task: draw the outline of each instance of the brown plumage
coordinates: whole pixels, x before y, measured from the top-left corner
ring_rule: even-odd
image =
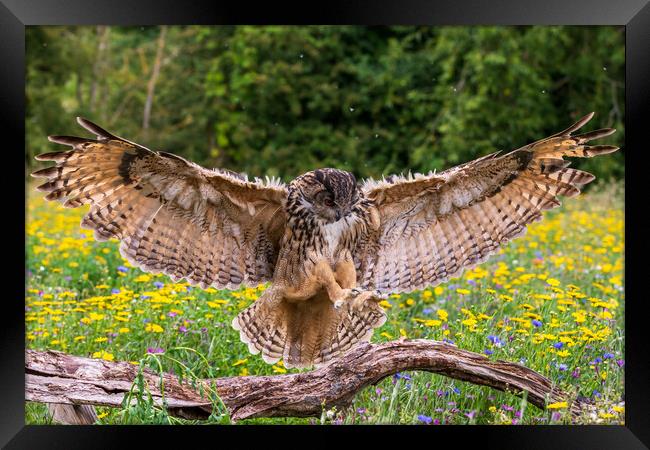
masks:
[[[56,161],[56,166],[34,172],[33,176],[49,178],[39,189],[48,192],[47,200],[63,200],[66,207],[92,204],[81,225],[93,229],[98,240],[114,237],[121,241],[120,251],[125,258],[145,271],[158,272],[205,287],[227,288],[273,282],[255,303],[235,317],[233,324],[252,353],[261,353],[267,363],[283,359],[287,367],[306,367],[325,363],[371,335],[387,319],[377,300],[390,293],[408,291],[438,284],[485,260],[506,242],[522,234],[530,222],[541,219],[542,210],[560,206],[557,196],[577,196],[581,187],[595,178],[591,174],[570,168],[562,156],[590,157],[617,151],[612,145],[588,146],[586,142],[614,133],[612,128],[571,136],[593,117],[593,112],[562,132],[508,153],[498,152],[436,174],[392,177],[358,183],[352,174],[334,169],[318,169],[300,176],[287,185],[274,180],[249,180],[246,176],[222,169],[208,170],[175,155],[151,150],[113,135],[83,118],[78,122],[97,136],[97,140],[53,135],[49,140],[71,146],[73,150],[43,154],[36,159]]]

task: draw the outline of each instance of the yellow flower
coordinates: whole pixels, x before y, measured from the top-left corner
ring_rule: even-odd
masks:
[[[244,364],[248,361],[247,357],[246,359],[242,359],[238,360],[234,363],[231,365],[234,367]]]
[[[456,292],[461,295],[467,295],[471,293],[471,291],[467,289],[459,288],[455,290],[457,291]]]
[[[379,305],[384,308],[387,309],[392,307],[392,303],[391,305],[388,301],[385,300],[381,300],[383,301],[379,302]]]
[[[385,337],[388,339],[392,339],[393,337],[392,335],[386,332],[382,332],[380,335],[380,336]]]
[[[108,416],[108,412],[105,412],[101,413],[97,415],[97,419],[101,419],[107,416]]]
[[[556,402],[548,405],[547,404],[547,409],[561,409],[569,407],[567,402]]]
[[[436,296],[440,296],[444,291],[444,288],[440,286],[438,286],[434,288],[434,293]]]
[[[447,321],[448,317],[448,313],[444,310],[443,309],[439,309],[438,311],[437,309],[437,316],[443,321]]]
[[[154,323],[148,323],[145,328],[145,331],[152,332],[160,333],[164,331],[164,329],[160,326]]]
[[[282,367],[277,366],[279,365],[275,365],[271,368],[277,373],[285,373],[288,371]]]
[[[97,358],[102,359],[109,361],[113,361],[114,359],[114,355],[103,350],[99,350],[101,351],[95,352],[92,355],[93,358]]]
[[[131,330],[129,328],[123,327],[121,328],[119,328],[118,332],[121,333],[127,333]]]
[[[105,342],[108,340],[106,337],[99,337],[94,340],[94,342],[98,343]]]

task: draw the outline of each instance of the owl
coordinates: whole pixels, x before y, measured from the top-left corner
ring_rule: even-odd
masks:
[[[285,184],[275,179],[258,179],[224,169],[209,170],[168,152],[155,151],[114,135],[81,117],[76,120],[97,139],[50,135],[49,141],[70,146],[71,150],[40,154],[37,159],[57,162],[55,166],[35,171],[32,176],[48,178],[38,189],[47,192],[46,200],[61,200],[67,208],[91,204],[80,225],[93,230],[96,240],[119,239],[121,255],[143,271],[166,274],[176,281],[183,279],[202,288],[233,289],[270,282],[259,298],[231,321],[251,353],[260,355],[269,364],[282,359],[286,367],[321,366],[359,342],[369,340],[373,331],[387,320],[380,300],[393,293],[407,292],[439,284],[480,263],[506,243],[525,232],[527,224],[541,219],[543,211],[561,205],[557,196],[574,196],[595,176],[570,167],[563,157],[590,157],[614,152],[618,147],[606,145],[586,145],[589,141],[613,134],[615,129],[601,129],[581,134],[573,134],[593,117],[593,112],[563,131],[509,152],[496,152],[444,171],[358,182],[352,173],[332,168],[315,169]]]

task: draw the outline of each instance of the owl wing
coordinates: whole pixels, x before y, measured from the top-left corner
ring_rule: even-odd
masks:
[[[528,224],[541,219],[542,211],[559,206],[558,195],[571,197],[579,194],[580,188],[595,178],[591,173],[568,168],[570,162],[563,160],[563,156],[590,157],[613,152],[617,147],[605,145],[587,146],[586,142],[615,133],[615,129],[602,129],[574,136],[570,135],[592,119],[592,112],[564,131],[505,154],[497,152],[437,174],[394,177],[382,181],[368,180],[362,186],[365,196],[374,203],[379,219],[378,226],[368,231],[357,247],[354,256],[359,284],[367,289],[376,289],[384,293],[411,291],[440,283],[457,276],[466,268],[472,267],[482,262],[503,244],[524,233]]]
[[[81,222],[82,227],[94,230],[95,238],[100,241],[115,237],[121,241],[120,252],[128,261],[148,272],[162,272],[177,280],[183,278],[202,287],[235,288],[242,284],[253,286],[271,279],[286,220],[283,206],[287,195],[286,186],[276,181],[248,181],[244,175],[224,170],[207,170],[178,156],[149,149],[111,134],[85,119],[78,118],[79,124],[98,136],[96,140],[69,136],[49,136],[50,141],[71,146],[72,150],[41,154],[35,159],[56,161],[55,166],[36,171],[31,175],[49,179],[37,189],[47,192],[46,200],[62,200],[67,208],[90,204],[90,209]]]

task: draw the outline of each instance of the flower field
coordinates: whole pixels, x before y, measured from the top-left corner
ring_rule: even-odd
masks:
[[[564,201],[561,208],[547,212],[543,221],[533,224],[526,235],[509,244],[483,264],[442,285],[411,294],[393,295],[383,303],[389,320],[373,334],[373,343],[406,337],[442,340],[491,358],[519,362],[547,376],[563,390],[588,399],[593,407],[574,423],[622,424],[624,420],[624,218],[622,187],[613,185]],[[134,268],[119,256],[117,241],[95,242],[91,232],[78,225],[87,208],[69,209],[43,200],[31,186],[28,190],[26,242],[25,346],[34,349],[53,349],[84,356],[125,361],[156,370],[173,371],[184,378],[279,374],[288,372],[281,362],[271,366],[250,353],[230,325],[232,318],[259,296],[266,286],[231,291],[203,290]],[[545,412],[516,396],[422,372],[399,373],[359,393],[350,409],[324,411],[321,419],[251,419],[237,423],[476,424],[571,424],[565,403],[550,404]],[[122,409],[98,408],[99,424],[154,423],[195,423],[173,417],[143,401]],[[29,424],[50,423],[45,405],[28,403],[25,420]],[[207,423],[230,423],[224,407],[215,401],[215,411]]]

